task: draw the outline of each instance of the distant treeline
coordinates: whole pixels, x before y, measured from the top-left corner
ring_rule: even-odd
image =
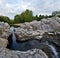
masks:
[[[55,11],[51,13],[53,14],[49,15],[41,15],[41,13],[38,17],[38,15],[34,16],[32,11],[27,9],[27,10],[21,13],[22,14],[17,14],[16,17],[15,15],[13,20],[12,21],[9,17],[5,16],[0,16],[0,21],[3,21],[8,23],[11,24],[19,23],[30,22],[34,20],[37,20],[38,21],[44,18],[48,18],[52,17],[56,15],[59,17],[60,17],[60,11]]]
[[[33,12],[32,11],[27,9],[26,11],[22,12],[22,13],[15,16],[14,19],[14,23],[19,23],[30,22],[34,20],[38,20],[38,21],[44,18],[47,18],[52,16],[45,15],[41,15],[41,14],[38,16],[39,15],[33,16]]]
[[[10,18],[6,16],[0,16],[0,21],[2,22],[6,22],[10,24],[13,24],[13,20],[10,20]]]

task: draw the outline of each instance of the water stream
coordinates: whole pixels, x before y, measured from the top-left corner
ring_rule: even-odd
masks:
[[[35,48],[39,48],[40,44],[40,41],[38,40],[30,40],[22,42],[18,42],[16,41],[16,37],[14,33],[14,27],[12,27],[10,28],[12,35],[12,44],[9,44],[9,48],[13,50],[17,50],[24,51]]]
[[[55,48],[55,47],[51,45],[47,45],[51,48],[52,52],[56,58],[58,58],[58,53]]]
[[[13,50],[19,50],[24,51],[34,48],[40,48],[40,41],[38,40],[29,40],[25,42],[18,42],[16,41],[16,37],[14,33],[14,27],[12,27],[10,28],[12,35],[12,44],[9,44],[10,47],[9,48]],[[54,55],[55,57],[53,58],[60,58],[58,55],[58,53],[56,49],[52,44],[48,43],[46,43]]]
[[[52,53],[54,56],[54,58],[58,58],[58,53],[55,46],[51,43],[53,42],[49,42],[47,41],[46,43],[50,49]]]

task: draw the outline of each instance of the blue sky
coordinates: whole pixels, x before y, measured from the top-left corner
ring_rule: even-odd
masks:
[[[34,15],[39,14],[37,15],[41,14],[45,14],[44,15],[48,14],[48,15],[52,13],[52,11],[60,10],[60,0],[0,0],[0,15],[2,15],[10,17],[12,20],[16,14],[19,14],[27,9],[28,9],[32,10]]]

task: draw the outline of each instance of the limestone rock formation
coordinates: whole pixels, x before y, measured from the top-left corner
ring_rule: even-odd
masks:
[[[10,32],[10,27],[8,23],[0,22],[0,38],[6,38],[6,40],[9,36]]]
[[[8,40],[3,38],[0,38],[0,47],[6,48],[5,47],[7,46],[8,42]]]
[[[1,48],[0,49],[0,58],[48,58],[48,57],[42,50],[38,49],[34,49],[26,51],[12,51],[8,49],[4,48],[5,49]]]
[[[8,23],[0,22],[0,47],[6,48],[5,47],[7,46],[8,42],[8,38],[10,34],[10,27]]]
[[[60,18],[56,17],[52,17],[52,18],[43,19],[40,21],[34,21],[27,23],[29,22],[26,22],[20,25],[20,27],[16,28],[15,29],[15,33],[17,36],[17,40],[22,40],[33,39],[31,38],[35,39],[33,38],[38,39],[40,40],[42,37],[42,36],[45,32],[49,33],[50,32],[60,32]]]

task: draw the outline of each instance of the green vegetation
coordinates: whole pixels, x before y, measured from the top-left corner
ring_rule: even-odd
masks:
[[[15,16],[14,18],[14,22],[17,23],[21,23],[28,22],[32,21],[33,13],[32,11],[28,10],[25,11],[20,14]]]
[[[19,23],[30,22],[34,20],[37,20],[38,21],[44,18],[47,18],[52,16],[49,16],[45,15],[47,16],[41,15],[37,16],[39,15],[33,16],[33,12],[32,11],[27,9],[27,10],[18,15],[17,14],[14,18],[14,23]]]
[[[41,15],[41,14],[38,16],[39,15],[33,16],[33,12],[32,11],[27,9],[27,10],[21,13],[22,14],[16,14],[18,15],[14,16],[14,20],[12,20],[6,16],[0,16],[0,21],[3,21],[9,23],[11,25],[16,24],[14,23],[19,23],[30,22],[34,20],[37,20],[38,21],[44,18],[48,18],[58,15],[56,16],[60,17],[60,11],[56,11],[52,12],[52,15],[47,16],[49,15]]]
[[[0,21],[2,22],[6,22],[10,24],[13,24],[13,20],[11,20],[6,16],[0,16]]]
[[[8,22],[9,24],[9,20],[10,21],[8,17],[4,16],[0,16],[0,21]]]

